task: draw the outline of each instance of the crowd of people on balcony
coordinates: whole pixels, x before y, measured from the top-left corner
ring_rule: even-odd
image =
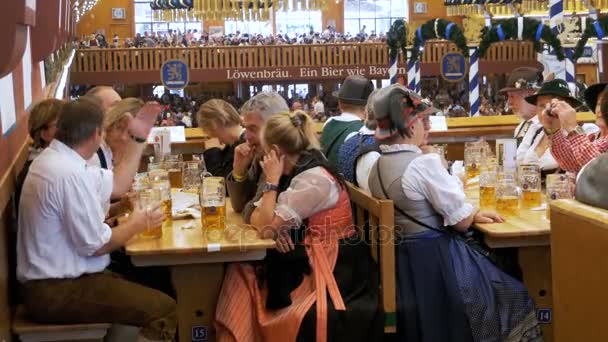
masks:
[[[287,33],[279,33],[275,35],[267,35],[236,32],[228,34],[211,34],[205,31],[200,32],[196,29],[183,32],[169,29],[168,32],[149,32],[139,33],[134,37],[119,37],[116,33],[109,42],[104,34],[100,32],[82,37],[79,43],[80,48],[103,48],[180,47],[230,46],[246,46],[312,44],[328,44],[351,43],[383,42],[387,39],[384,33],[377,34],[374,30],[368,32],[365,26],[358,32],[354,34],[349,32],[345,33],[337,32],[329,25],[323,32],[316,32],[312,30],[305,34]]]

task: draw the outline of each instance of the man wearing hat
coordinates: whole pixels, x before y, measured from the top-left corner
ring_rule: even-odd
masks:
[[[551,151],[551,139],[545,134],[543,125],[538,125],[538,128],[534,127],[526,136],[532,138],[524,140],[520,146],[524,148],[524,153],[518,156],[517,162],[521,164],[529,164],[533,163],[538,164],[543,172],[551,172],[559,168],[557,161],[553,157]],[[581,102],[572,96],[567,82],[560,79],[556,79],[544,83],[540,89],[536,94],[526,97],[525,100],[530,104],[538,107],[537,116],[539,120],[546,105],[554,99],[566,102],[574,108],[581,106]]]
[[[514,138],[517,139],[518,147],[522,142],[527,132],[532,128],[539,125],[538,119],[536,116],[536,106],[525,101],[525,97],[533,94],[539,88],[539,84],[542,79],[542,75],[539,69],[528,67],[521,67],[512,71],[508,78],[506,87],[498,92],[507,96],[508,103],[514,114],[519,117],[522,121],[516,128],[514,134]],[[518,149],[518,157],[526,151]]]
[[[338,153],[342,145],[350,133],[356,132],[362,127],[366,118],[365,107],[369,96],[374,88],[373,84],[367,78],[357,75],[346,77],[337,95],[341,115],[329,119],[324,125],[321,140],[323,150],[329,161],[334,166],[338,167]]]
[[[595,111],[597,117],[596,121],[601,133],[588,135],[586,131],[578,123],[576,119],[577,108],[564,101],[552,100],[541,114],[541,122],[547,135],[551,138],[552,147],[550,151],[563,170],[577,173],[589,162],[604,152],[608,151],[608,128],[606,124],[608,115],[608,102],[605,98],[607,82],[590,86],[585,92],[584,96],[587,106]]]

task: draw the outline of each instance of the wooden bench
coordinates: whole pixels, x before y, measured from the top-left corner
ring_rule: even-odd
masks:
[[[558,200],[551,203],[551,240],[553,296],[553,322],[555,341],[608,341],[608,332],[604,310],[608,304],[608,296],[606,292],[606,285],[608,281],[608,255],[605,250],[608,245],[608,210],[593,207],[574,200]]]
[[[111,325],[106,323],[92,324],[41,324],[30,321],[27,317],[24,306],[20,305],[15,312],[12,323],[12,330],[15,335],[18,335],[20,341],[27,342],[64,341],[78,341],[85,342],[102,341]]]
[[[349,183],[348,188],[355,213],[354,222],[359,234],[363,240],[370,242],[371,252],[372,256],[379,266],[380,272],[381,305],[383,306],[385,314],[385,333],[396,333],[396,283],[395,276],[396,272],[395,265],[394,222],[394,210],[393,201],[389,200],[379,200],[364,192],[360,189]]]

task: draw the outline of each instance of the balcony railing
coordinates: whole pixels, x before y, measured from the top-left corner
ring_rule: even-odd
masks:
[[[388,66],[388,50],[384,43],[351,43],[348,44],[298,45],[214,47],[170,48],[93,49],[77,50],[72,72],[159,71],[164,62],[171,59],[179,59],[185,61],[191,70],[246,69],[293,67],[360,66],[375,65],[384,67]],[[537,59],[532,43],[527,42],[509,41],[495,44],[490,48],[483,62],[533,63]],[[421,58],[421,63],[440,63],[443,54],[459,51],[453,43],[442,41],[428,42]],[[400,56],[400,64],[405,65],[404,57]]]

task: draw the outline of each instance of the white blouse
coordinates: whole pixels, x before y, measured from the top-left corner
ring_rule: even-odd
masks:
[[[280,217],[284,222],[293,222],[293,226],[300,226],[304,220],[322,211],[335,207],[338,201],[340,192],[340,184],[321,167],[314,167],[303,172],[295,176],[287,189],[279,194],[275,210],[275,214]],[[259,207],[260,200],[254,204]]]
[[[450,175],[442,163],[441,158],[438,154],[431,153],[422,155],[415,159],[409,164],[404,173],[401,180],[402,188],[406,197],[412,200],[426,200],[430,202],[433,207],[444,219],[444,225],[451,226],[456,224],[471,215],[474,210],[473,206],[467,202],[462,183],[458,177]],[[380,148],[383,152],[400,151],[411,151],[417,153],[423,153],[418,147],[413,145],[381,145]]]
[[[526,164],[539,164],[541,170],[553,170],[559,168],[559,165],[552,155],[550,147],[546,149],[544,153],[540,156],[536,153],[536,149],[546,135],[542,129],[534,139],[528,149],[524,154],[521,163]]]

